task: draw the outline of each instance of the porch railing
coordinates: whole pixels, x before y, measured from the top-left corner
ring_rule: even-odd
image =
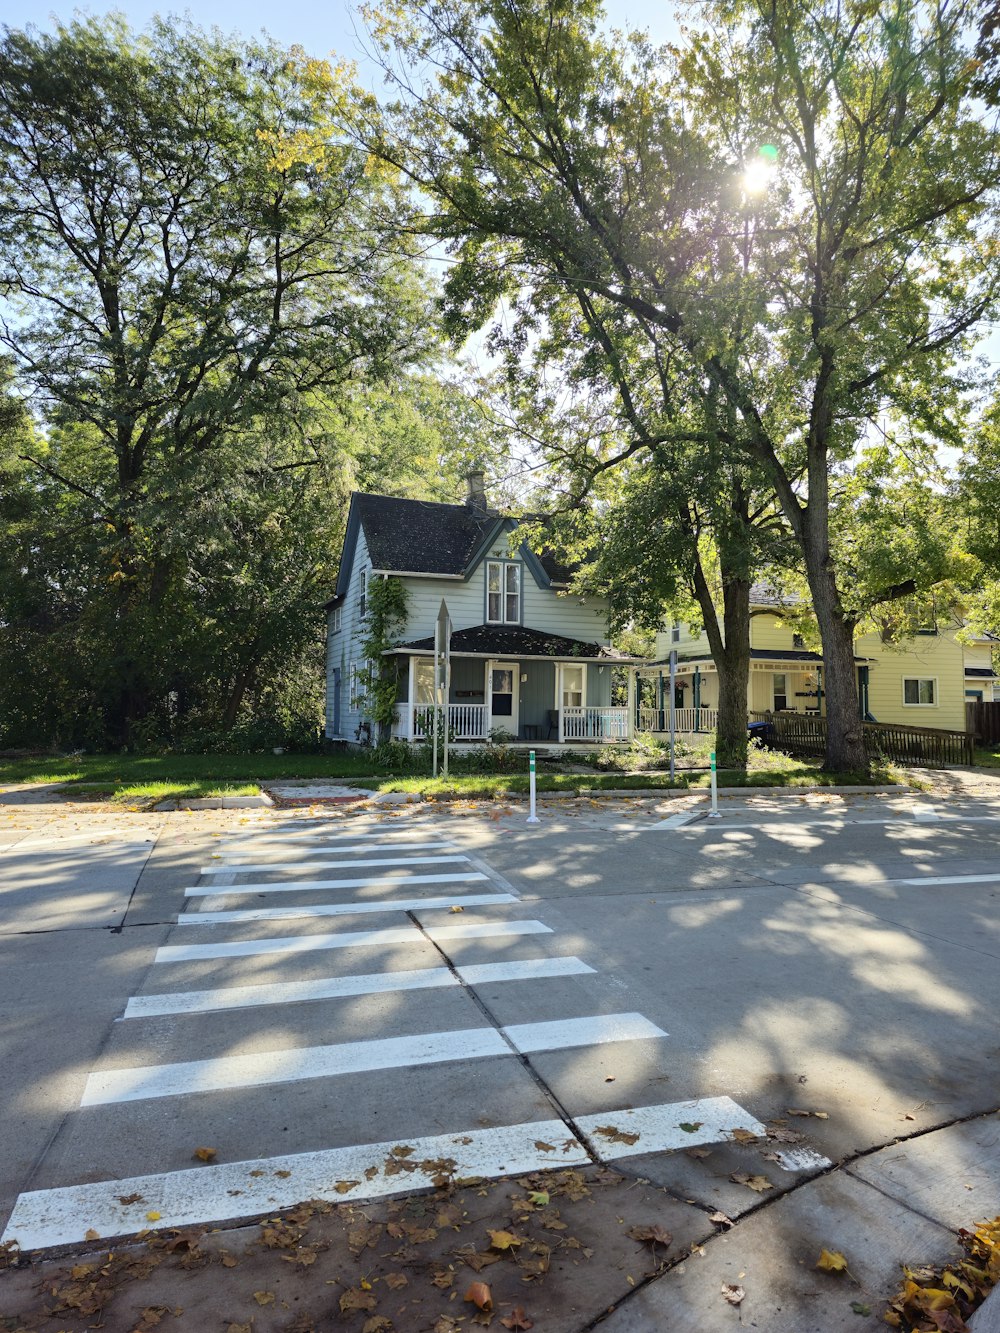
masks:
[[[447,707],[449,735],[456,740],[486,740],[488,733],[486,704],[449,703]],[[411,704],[408,706],[410,717],[409,734],[411,738],[421,740],[431,735],[433,730],[433,705]]]
[[[628,740],[628,709],[623,707],[610,707],[567,707],[562,710],[562,739],[566,741],[582,740],[608,743]]]
[[[682,707],[675,709],[675,727],[677,732],[692,733],[711,730],[716,727],[718,718],[718,709]],[[642,707],[637,710],[637,724],[640,731],[654,733],[665,733],[669,731],[670,719],[669,708],[662,709]]]

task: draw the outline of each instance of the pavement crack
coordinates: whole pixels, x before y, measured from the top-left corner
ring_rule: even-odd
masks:
[[[692,1243],[699,1248],[709,1245],[721,1237],[733,1235],[746,1220],[767,1210],[818,1180],[841,1172],[915,1215],[933,1224],[950,1236],[955,1234],[946,1224],[854,1173],[850,1168],[856,1163],[894,1146],[908,1143],[957,1125],[966,1124],[1000,1114],[1000,1107],[984,1111],[971,1112],[878,1144],[803,1176],[778,1192],[753,1204],[731,1221],[733,1225],[722,1230],[716,1228],[704,1238]],[[689,1249],[624,1292],[619,1300],[596,1316],[580,1329],[579,1333],[588,1333],[597,1328],[619,1308],[628,1302],[640,1292],[667,1275],[680,1264],[688,1259],[693,1251]],[[711,1207],[685,1197],[682,1202],[705,1212]],[[614,1170],[620,1169],[613,1161],[607,1164]]]
[[[503,1026],[488,1004],[462,976],[459,970],[446,951],[423,926],[413,911],[409,911],[405,914],[424,939],[430,943],[459,985],[498,1034],[536,1086],[550,1103],[569,1131],[587,1153],[593,1164],[598,1166],[606,1164],[595,1151],[588,1137],[578,1125],[559,1097],[532,1064],[528,1056],[517,1048],[506,1034]]]

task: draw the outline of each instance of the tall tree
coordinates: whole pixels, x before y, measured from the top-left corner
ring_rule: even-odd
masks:
[[[825,0],[811,7],[724,0],[702,7],[703,24],[682,50],[653,51],[641,37],[604,37],[595,0],[432,0],[390,36],[436,78],[399,104],[381,147],[387,158],[406,167],[435,203],[427,225],[458,252],[447,286],[456,331],[488,322],[501,298],[515,309],[525,286],[557,285],[613,304],[658,334],[672,374],[682,378],[694,399],[711,390],[727,403],[740,429],[712,446],[740,452],[774,490],[802,554],[823,644],[829,769],[864,770],[850,612],[846,607],[831,534],[831,473],[847,464],[881,412],[892,409],[932,437],[947,435],[959,398],[954,366],[995,301],[998,280],[990,215],[998,183],[995,128],[975,99],[965,33],[972,7],[961,1],[930,8],[902,0],[888,9],[859,0]]]
[[[114,20],[75,23],[47,35],[7,30],[0,45],[0,277],[6,318],[0,333],[43,420],[68,432],[53,449],[27,448],[20,455],[38,487],[76,504],[75,522],[90,525],[91,581],[80,597],[100,594],[105,641],[115,645],[101,697],[105,731],[118,744],[137,739],[156,698],[188,558],[176,540],[212,486],[239,478],[266,493],[264,473],[299,466],[286,451],[277,458],[258,446],[268,432],[289,438],[288,422],[310,398],[395,371],[427,350],[428,296],[393,222],[398,189],[389,174],[348,141],[342,128],[354,95],[346,70],[326,71],[341,96],[341,123],[325,120],[317,138],[316,67],[269,44],[236,44],[186,24],[157,22],[141,37]]]

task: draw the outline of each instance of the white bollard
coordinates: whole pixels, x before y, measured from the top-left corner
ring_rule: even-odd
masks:
[[[708,818],[721,818],[718,808],[718,797],[716,763],[716,752],[712,751],[710,757],[711,806]]]
[[[536,824],[540,823],[536,813],[536,767],[535,750],[530,750],[529,755],[529,815],[526,822],[530,824]]]

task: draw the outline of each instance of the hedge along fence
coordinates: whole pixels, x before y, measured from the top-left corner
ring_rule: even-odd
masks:
[[[974,761],[974,737],[972,733],[894,724],[863,722],[862,726],[867,755],[873,759],[883,759],[905,764],[922,764],[932,766],[954,764],[972,765]],[[772,740],[776,747],[794,754],[822,755],[826,750],[827,719],[794,713],[751,713],[752,720],[770,723],[772,730]]]

